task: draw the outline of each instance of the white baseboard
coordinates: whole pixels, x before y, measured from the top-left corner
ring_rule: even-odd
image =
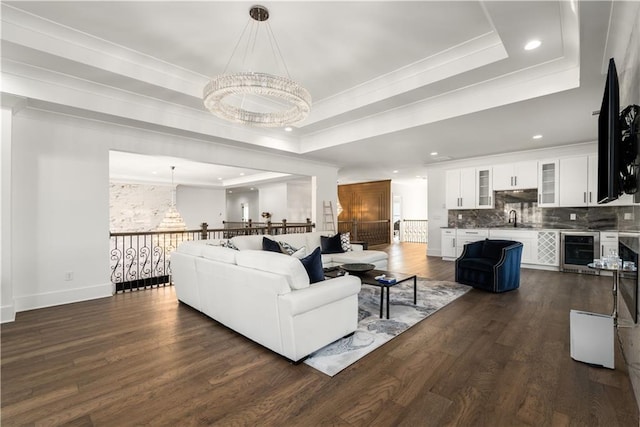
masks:
[[[11,305],[6,305],[0,306],[0,323],[6,323],[15,321],[15,308],[13,304]]]
[[[51,292],[39,294],[14,297],[14,301],[15,311],[18,312],[35,309],[77,302],[100,298],[109,297],[113,295],[113,286],[111,282],[87,287],[71,289],[67,289],[57,292]]]
[[[427,246],[427,256],[441,257],[441,251],[438,247],[438,249],[432,249]]]

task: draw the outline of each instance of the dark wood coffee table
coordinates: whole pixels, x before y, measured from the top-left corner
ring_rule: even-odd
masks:
[[[362,283],[369,285],[376,286],[381,288],[380,308],[380,318],[383,318],[383,309],[385,298],[385,288],[386,290],[386,318],[389,319],[389,288],[403,282],[408,281],[413,279],[414,296],[413,300],[414,306],[417,302],[417,276],[374,269],[366,272],[356,273],[349,273],[360,278]],[[326,271],[324,273],[326,277],[334,278],[342,275],[346,272],[338,268],[338,269]],[[382,283],[374,278],[383,274],[387,277],[395,277],[396,282],[392,284]]]

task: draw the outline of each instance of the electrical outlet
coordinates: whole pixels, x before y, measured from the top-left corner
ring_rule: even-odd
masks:
[[[576,215],[575,213],[571,213],[570,216],[570,220],[575,221],[576,219]]]
[[[634,219],[633,214],[634,213],[626,212],[628,213],[624,213],[624,220],[632,220]]]
[[[73,271],[66,271],[64,275],[64,280],[67,281],[72,281],[74,277],[74,275]]]
[[[462,219],[462,214],[458,214],[457,218],[460,220]]]

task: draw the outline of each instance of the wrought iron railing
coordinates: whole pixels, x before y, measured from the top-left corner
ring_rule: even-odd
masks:
[[[390,226],[390,220],[360,221],[354,219],[350,221],[338,221],[338,232],[342,233],[347,232],[351,232],[351,241],[360,241],[365,242],[369,245],[389,244],[391,231]]]
[[[171,285],[170,254],[180,243],[189,240],[225,240],[236,235],[265,234],[271,235],[312,231],[315,226],[310,220],[304,223],[288,223],[285,219],[280,223],[254,223],[250,221],[237,228],[235,223],[225,223],[222,229],[209,229],[206,223],[201,224],[201,229],[178,232],[162,232],[158,231],[144,232],[110,232],[110,250],[111,280],[117,293],[122,292],[157,286]]]
[[[419,220],[405,219],[400,222],[401,241],[405,242],[422,243],[428,243],[428,220]]]

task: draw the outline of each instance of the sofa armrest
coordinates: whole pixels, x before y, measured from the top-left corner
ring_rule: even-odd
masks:
[[[363,245],[359,244],[353,244],[352,242],[351,247],[351,249],[354,251],[363,251],[364,249]]]
[[[289,311],[292,316],[298,315],[312,310],[317,308],[359,293],[361,286],[361,280],[355,276],[349,275],[326,280],[312,285],[308,288],[296,290],[284,295],[280,295],[279,298],[284,309]]]

